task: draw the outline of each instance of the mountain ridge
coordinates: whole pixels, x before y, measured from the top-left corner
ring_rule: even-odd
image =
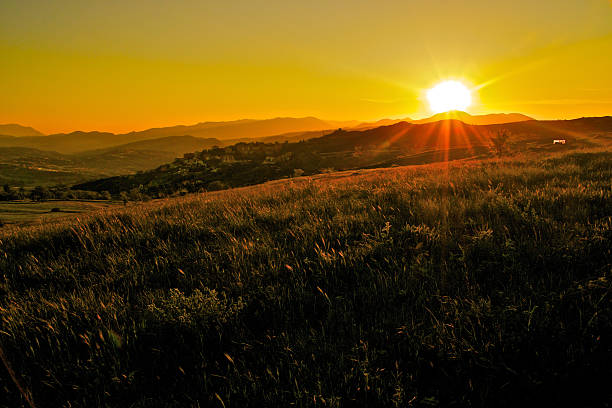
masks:
[[[374,122],[365,122],[353,128],[355,130],[362,130],[391,125],[402,122],[418,124],[422,124],[451,119],[459,120],[466,124],[477,125],[485,125],[511,123],[516,122],[534,120],[534,119],[526,115],[518,113],[503,113],[476,115],[472,115],[463,111],[449,111],[432,115],[432,116],[420,119],[414,119],[407,117],[399,119],[388,119],[384,118]]]
[[[172,127],[150,129],[119,134],[109,132],[89,131],[76,131],[68,133],[61,133],[44,136],[26,136],[17,138],[12,136],[0,136],[0,147],[29,147],[44,150],[55,150],[62,153],[70,154],[93,150],[108,148],[128,143],[174,136],[190,136],[207,139],[214,138],[223,141],[242,139],[249,139],[268,138],[290,134],[296,135],[302,132],[315,132],[326,131],[343,126],[347,124],[353,126],[356,122],[325,121],[312,117],[303,118],[277,118],[261,120],[252,120],[248,119],[228,122],[204,122],[190,126],[181,125]]]
[[[463,111],[454,110],[446,112],[439,113],[427,118],[411,121],[417,124],[435,122],[442,120],[455,119],[462,121],[464,123],[472,125],[487,125],[511,123],[525,121],[534,120],[534,119],[526,115],[518,113],[500,113],[477,115],[472,115]]]
[[[36,136],[44,136],[44,134],[33,128],[28,126],[24,126],[19,124],[13,123],[7,124],[0,124],[0,135],[5,136],[19,137]]]

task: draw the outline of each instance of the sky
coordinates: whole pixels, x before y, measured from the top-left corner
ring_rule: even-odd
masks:
[[[92,130],[119,132],[214,120],[312,116],[333,120],[370,120],[384,118],[423,117],[431,114],[425,95],[427,90],[444,80],[459,80],[473,90],[473,105],[467,109],[469,113],[518,112],[540,119],[552,119],[612,115],[612,0],[376,0],[227,0],[223,1],[187,0],[0,0],[0,123],[20,123],[47,133]]]

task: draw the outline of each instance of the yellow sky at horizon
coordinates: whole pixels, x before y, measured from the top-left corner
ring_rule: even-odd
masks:
[[[0,19],[0,88],[3,94],[0,103],[0,123],[21,123],[47,133],[91,130],[123,132],[161,126],[223,120],[314,116],[331,120],[370,120],[403,117],[420,118],[431,114],[424,96],[426,90],[442,80],[457,79],[477,89],[469,113],[520,112],[539,119],[612,115],[612,8],[609,1],[595,0],[542,1],[535,5],[526,0],[497,4],[483,0],[380,1],[376,4],[363,0],[328,2],[317,0],[308,3],[271,0],[264,6],[237,0],[231,10],[221,2],[137,0],[126,4],[117,0],[83,2],[64,0],[54,2],[6,0]]]

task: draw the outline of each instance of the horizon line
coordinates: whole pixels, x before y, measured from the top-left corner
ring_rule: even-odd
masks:
[[[150,130],[182,126],[186,127],[209,123],[227,123],[245,121],[262,121],[280,119],[316,119],[325,122],[358,122],[357,126],[368,123],[373,123],[383,120],[400,120],[408,122],[413,121],[418,121],[453,112],[458,112],[465,113],[471,116],[505,115],[516,114],[527,116],[534,120],[541,121],[570,120],[575,120],[585,118],[599,118],[612,116],[612,112],[608,115],[596,116],[587,116],[555,118],[549,117],[536,117],[528,114],[517,112],[469,113],[471,112],[457,110],[448,110],[450,111],[429,114],[397,115],[386,116],[372,119],[326,119],[320,118],[314,115],[298,116],[279,116],[258,118],[240,117],[235,119],[217,120],[205,120],[197,122],[191,122],[160,125],[133,129],[126,131],[117,131],[103,130],[99,128],[95,128],[67,130],[51,132],[47,133],[27,124],[23,124],[16,122],[10,122],[0,123],[0,126],[5,126],[14,125],[31,128],[46,136],[53,135],[70,134],[79,132],[86,133],[107,133],[117,135],[121,135],[142,132]]]

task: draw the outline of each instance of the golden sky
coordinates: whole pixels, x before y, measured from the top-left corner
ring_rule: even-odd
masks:
[[[350,119],[369,120],[387,117],[422,117],[430,114],[424,92],[443,79],[456,79],[475,89],[470,113],[521,112],[540,119],[612,115],[612,2],[608,0],[525,0],[503,1],[479,0],[306,0],[235,0],[231,1],[179,0],[2,0],[0,7],[0,123],[20,123],[48,133],[78,130],[130,131],[159,126],[244,118],[316,116],[325,119]]]

